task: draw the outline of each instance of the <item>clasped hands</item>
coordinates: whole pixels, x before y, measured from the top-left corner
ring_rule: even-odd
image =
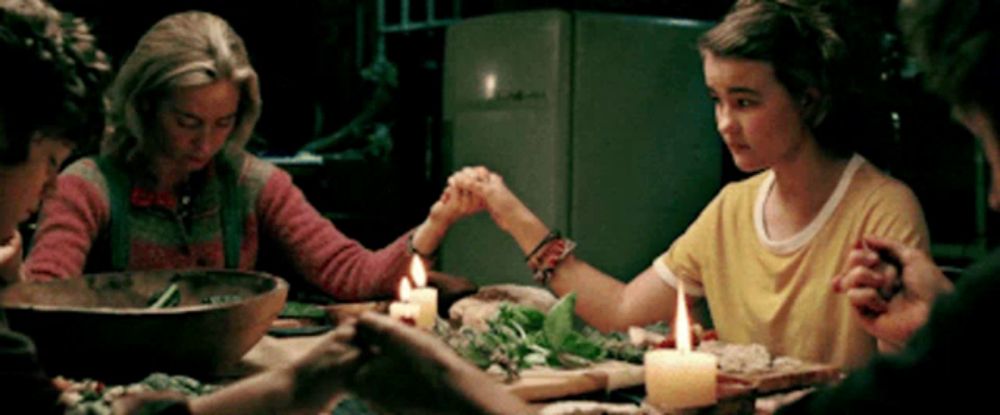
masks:
[[[311,411],[328,409],[329,404],[337,392],[348,391],[378,409],[392,413],[526,413],[527,408],[523,402],[505,390],[502,385],[463,359],[440,340],[430,334],[404,324],[384,315],[370,312],[361,315],[358,319],[344,322],[311,351],[287,368],[285,377],[290,383],[289,400],[282,413],[316,413]]]
[[[484,210],[488,211],[495,223],[503,230],[508,231],[510,215],[524,208],[523,204],[507,187],[503,179],[500,175],[481,166],[463,168],[451,175],[448,179],[447,186],[431,210],[431,217],[438,215],[446,223],[451,224],[461,218]]]
[[[834,277],[832,284],[834,292],[845,294],[852,305],[856,317],[867,332],[878,339],[879,348],[883,353],[900,350],[916,330],[925,324],[931,307],[937,296],[953,289],[953,285],[943,274],[926,252],[894,241],[873,237],[866,237],[856,243],[848,255],[844,272]]]

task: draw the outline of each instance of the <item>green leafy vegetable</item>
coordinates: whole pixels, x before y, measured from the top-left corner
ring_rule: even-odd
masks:
[[[291,301],[287,301],[283,309],[279,315],[282,318],[298,318],[321,319],[326,319],[328,315],[325,308],[313,304]]]
[[[205,297],[201,299],[201,304],[212,304],[210,305],[224,304],[242,301],[243,297],[244,296],[232,294],[223,294],[221,295],[214,295]]]
[[[166,289],[153,295],[147,302],[147,308],[156,309],[174,307],[180,304],[181,298],[181,294],[177,283],[171,283]]]
[[[561,351],[567,339],[573,331],[573,320],[575,304],[575,293],[570,293],[559,300],[549,311],[545,318],[544,325],[544,333],[549,346],[554,351]]]
[[[449,332],[439,333],[463,356],[481,368],[486,368],[494,365],[505,372],[509,379],[516,378],[521,369],[536,366],[566,367],[570,368],[585,366],[597,361],[615,359],[638,363],[642,361],[643,350],[629,343],[627,337],[621,333],[603,334],[588,326],[577,331],[574,327],[575,294],[568,294],[552,307],[547,314],[533,308],[506,303],[502,303],[496,316],[486,322],[488,329],[482,333],[470,328],[462,328],[456,333]]]

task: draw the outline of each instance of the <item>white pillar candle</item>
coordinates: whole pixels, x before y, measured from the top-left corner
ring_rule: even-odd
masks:
[[[420,311],[416,321],[418,328],[433,330],[436,321],[437,311],[438,292],[436,288],[427,287],[427,276],[423,266],[418,256],[414,255],[411,261],[410,272],[414,282],[415,287],[412,292],[410,298],[411,302],[420,305]]]
[[[420,305],[416,304],[400,302],[396,301],[391,303],[389,307],[389,315],[391,317],[410,324],[416,324],[420,311]]]
[[[716,385],[717,367],[717,359],[713,354],[691,351],[691,335],[683,284],[679,280],[677,291],[677,308],[673,330],[677,351],[668,349],[649,351],[644,356],[644,362],[647,402],[657,407],[670,410],[705,406],[714,404],[717,399]]]
[[[389,307],[389,316],[409,324],[416,324],[419,318],[421,305],[408,302],[411,296],[411,289],[409,281],[405,278],[400,280],[398,295],[399,301],[392,302]]]
[[[436,321],[437,311],[437,300],[438,294],[435,288],[424,287],[426,288],[415,288],[411,294],[411,302],[419,306],[419,313],[416,320],[416,327],[424,329],[433,329]]]
[[[697,407],[710,405],[716,403],[716,356],[707,353],[697,352],[686,352],[674,350],[662,349],[647,352],[644,356],[645,379],[647,394],[647,401],[657,407],[665,409],[676,409]]]

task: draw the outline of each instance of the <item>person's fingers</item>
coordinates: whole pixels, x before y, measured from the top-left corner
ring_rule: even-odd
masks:
[[[859,310],[863,315],[872,316],[882,314],[888,310],[888,304],[875,289],[869,288],[855,288],[847,291],[847,297],[852,306]]]
[[[858,266],[850,269],[839,279],[839,283],[834,288],[836,292],[845,292],[852,289],[859,288],[879,288],[885,283],[885,278],[882,274],[878,273],[867,267]]]
[[[352,365],[360,363],[361,359],[361,350],[353,346],[342,344],[334,344],[336,345],[331,345],[328,351],[328,355],[334,367],[346,368]]]
[[[878,253],[872,250],[863,248],[861,249],[853,249],[849,251],[846,263],[847,268],[851,268],[859,266],[872,268],[879,264],[880,260]]]
[[[912,262],[914,254],[919,251],[913,248],[896,241],[872,236],[866,236],[864,239],[871,249],[884,252],[890,255],[905,265]]]
[[[440,347],[448,348],[435,338],[429,334],[390,317],[376,313],[369,312],[361,315],[358,322],[359,337],[363,337],[365,343],[376,346],[383,347],[401,348],[411,353],[428,357],[433,356],[435,351]]]
[[[331,340],[344,343],[352,340],[356,333],[356,319],[352,317],[347,317],[341,321],[335,329],[331,332],[329,336]]]
[[[842,293],[841,287],[843,278],[846,276],[846,272],[835,275],[831,281],[831,286],[835,293]]]

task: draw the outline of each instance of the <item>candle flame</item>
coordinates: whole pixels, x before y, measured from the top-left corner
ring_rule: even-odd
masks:
[[[399,286],[399,293],[398,291],[400,301],[405,302],[409,301],[411,294],[411,285],[408,279],[404,277],[401,280]]]
[[[427,276],[425,272],[424,267],[418,255],[414,255],[411,262],[410,269],[411,278],[413,279],[414,285],[416,288],[420,288],[426,286],[427,282]]]
[[[692,347],[691,342],[691,333],[683,282],[678,279],[677,302],[677,309],[675,317],[675,322],[673,330],[677,350],[681,352],[690,352]]]

